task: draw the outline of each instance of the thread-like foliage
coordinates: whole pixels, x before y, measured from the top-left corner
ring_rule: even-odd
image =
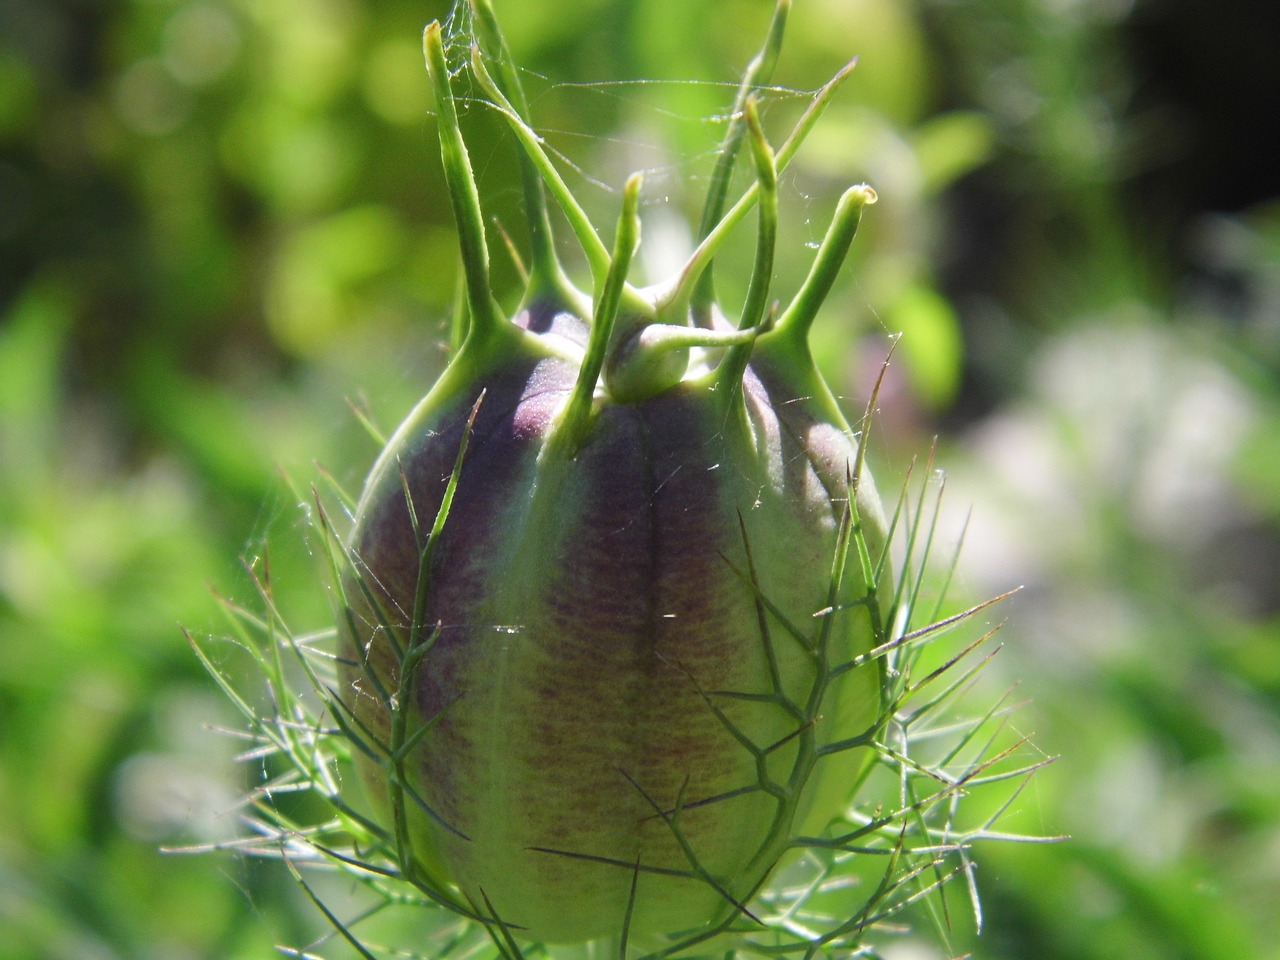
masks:
[[[842,577],[861,577],[862,599],[816,612],[811,624],[790,623],[778,615],[750,560],[737,572],[756,597],[760,639],[766,650],[783,643],[802,645],[816,664],[813,685],[802,701],[777,686],[765,698],[791,716],[798,748],[785,778],[770,773],[767,760],[783,743],[755,744],[723,713],[721,703],[762,694],[703,689],[686,673],[705,705],[756,761],[759,778],[729,793],[665,807],[646,796],[653,812],[681,843],[689,861],[682,875],[716,885],[680,829],[681,813],[749,792],[764,792],[776,803],[775,825],[760,853],[786,865],[743,902],[723,893],[732,908],[720,923],[654,951],[636,953],[619,930],[617,954],[653,960],[671,956],[874,956],[882,928],[895,930],[906,915],[927,916],[945,938],[958,903],[981,925],[972,849],[982,841],[1042,841],[1001,831],[998,825],[1033,773],[1049,762],[1007,726],[1014,707],[1007,694],[980,707],[982,672],[996,654],[995,628],[974,629],[999,597],[949,615],[947,594],[956,555],[937,563],[934,554],[945,485],[929,463],[913,494],[907,478],[891,522],[900,547],[894,596],[886,608],[878,594],[891,551],[871,555],[854,510],[845,512],[841,555],[832,559],[831,596],[839,596]],[[243,760],[264,777],[244,799],[239,836],[196,848],[283,859],[333,926],[334,936],[364,956],[575,956],[581,949],[520,944],[488,903],[471,903],[421,870],[399,815],[389,831],[339,789],[357,752],[381,765],[397,810],[413,806],[435,816],[404,774],[403,761],[418,739],[431,736],[431,724],[402,724],[405,689],[382,690],[393,718],[389,740],[361,724],[337,687],[332,630],[299,632],[276,605],[266,562],[250,568],[259,595],[252,605],[223,600],[230,633],[191,642],[203,664],[245,720]],[[841,816],[817,837],[787,833],[799,786],[825,757],[868,745],[876,758],[861,781],[849,784],[849,802]],[[827,685],[851,669],[880,669],[889,706],[873,726],[822,744],[813,736]],[[343,574],[360,570],[326,501],[346,498],[331,482],[328,490],[297,490],[340,610]],[[423,953],[374,946],[361,935],[382,913],[409,909],[421,912],[433,932]],[[871,652],[853,661],[832,661],[823,639],[836,619],[849,615],[872,620],[877,643]],[[315,871],[340,873],[364,888],[369,904],[341,917],[304,878]],[[413,643],[400,648],[401,688],[408,684],[434,637],[425,623]],[[300,793],[316,798],[329,815],[300,823],[289,815]],[[447,502],[422,538],[424,558],[447,519]],[[654,868],[619,860],[612,866],[631,873]],[[980,790],[979,812],[970,818],[968,800]],[[249,658],[247,672],[227,647]],[[582,853],[548,850],[548,854],[573,857]],[[314,955],[319,943],[297,953]]]

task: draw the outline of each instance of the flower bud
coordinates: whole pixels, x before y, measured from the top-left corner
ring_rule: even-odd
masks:
[[[553,942],[676,934],[751,915],[749,901],[802,837],[818,835],[841,812],[870,751],[859,740],[876,728],[884,708],[874,646],[876,587],[855,545],[874,558],[884,544],[884,519],[856,443],[807,352],[807,326],[850,239],[861,204],[847,212],[819,277],[812,277],[776,326],[693,325],[685,286],[633,290],[625,278],[638,238],[638,178],[627,185],[614,253],[597,257],[593,295],[571,292],[552,261],[536,264],[525,305],[514,323],[497,317],[489,291],[482,228],[462,138],[450,120],[448,75],[430,27],[427,56],[437,88],[448,173],[463,242],[471,320],[469,336],[440,380],[388,443],[368,480],[354,520],[342,623],[343,703],[369,741],[361,768],[409,877],[519,938]],[[539,171],[537,147],[526,142],[532,170]],[[694,348],[719,359],[691,363]]]

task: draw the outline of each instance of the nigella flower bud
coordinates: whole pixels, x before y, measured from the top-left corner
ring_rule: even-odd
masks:
[[[625,282],[639,236],[639,177],[627,182],[615,248],[607,252],[559,182],[517,109],[511,76],[498,85],[478,54],[471,69],[525,147],[535,246],[529,293],[515,323],[499,317],[489,287],[482,219],[452,101],[438,25],[425,40],[440,114],[442,146],[466,267],[470,331],[447,371],[386,446],[368,481],[356,514],[342,626],[343,702],[367,742],[362,767],[406,874],[461,911],[521,938],[559,942],[713,929],[729,918],[750,917],[750,901],[799,836],[817,835],[841,810],[870,750],[861,745],[885,710],[873,647],[876,593],[854,543],[873,553],[883,546],[884,520],[856,442],[808,354],[807,329],[850,242],[869,187],[846,193],[810,277],[789,308],[766,320],[763,308],[776,221],[775,160],[749,103],[744,114],[757,164],[762,248],[747,311],[735,327],[695,288],[724,229],[713,231],[676,283],[640,291]],[[572,290],[550,251],[539,174],[575,224],[597,282],[591,296]],[[747,208],[741,204],[720,221],[732,227]]]

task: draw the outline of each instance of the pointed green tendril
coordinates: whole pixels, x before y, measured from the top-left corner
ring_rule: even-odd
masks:
[[[755,98],[749,98],[745,108],[760,197],[760,207],[756,254],[743,311],[739,325],[740,329],[757,326],[764,315],[772,276],[778,226],[778,192],[776,159],[763,131]]]
[[[732,172],[744,132],[743,116],[748,102],[771,78],[780,53],[786,21],[792,0],[778,0],[763,46],[745,70],[734,102],[730,120],[712,176],[697,235],[700,242],[710,233],[722,216]],[[715,299],[711,270],[709,266],[701,277],[693,296],[693,312],[699,323],[709,321],[710,308]]]
[[[642,321],[631,329],[618,329],[604,372],[604,385],[617,403],[633,403],[675,387],[689,370],[689,350],[694,347],[729,348],[727,376],[741,377],[756,337],[766,329],[762,324],[773,272],[773,254],[778,242],[778,176],[773,154],[765,138],[754,96],[749,96],[743,109],[751,136],[751,154],[755,158],[756,174],[763,198],[760,208],[760,229],[748,299],[737,330],[710,329],[697,321],[690,327],[685,308],[668,302],[658,316],[658,323]],[[725,361],[716,370],[726,369]]]
[[[456,222],[464,272],[470,318],[469,338],[483,339],[498,335],[507,326],[492,295],[489,271],[489,261],[478,191],[459,124],[443,48],[440,23],[434,20],[424,31],[424,52],[428,71],[436,96],[443,167]]]
[[[489,73],[476,45],[472,51],[471,63],[474,76],[490,99],[489,105],[503,116],[522,146],[524,152],[559,205],[584,252],[597,289],[601,286],[610,269],[611,257],[585,212],[574,197],[545,151],[540,137],[512,105]]]
[[[754,98],[750,98],[745,109],[760,195],[759,220],[755,260],[738,329],[760,328],[765,318],[775,256],[778,224],[777,168],[774,154],[765,137]],[[735,395],[750,358],[754,343],[753,338],[729,351],[716,369],[714,379],[726,388],[722,395],[729,396]]]
[[[591,418],[593,396],[607,354],[623,296],[626,279],[640,237],[639,196],[643,175],[637,172],[628,179],[623,189],[622,206],[617,227],[613,255],[596,297],[589,342],[574,386],[553,441],[566,444],[569,451],[575,450],[584,438]]]
[[[758,180],[748,188],[734,205],[698,245],[678,275],[663,289],[655,291],[655,301],[661,314],[672,315],[686,310],[699,279],[731,232],[741,221],[760,198],[761,188]],[[840,87],[856,66],[856,57],[839,71],[834,77],[818,90],[786,140],[776,153],[774,165],[777,173],[786,169]]]
[[[546,201],[545,188],[537,166],[525,151],[520,151],[519,160],[531,249],[531,269],[527,284],[528,296],[533,297],[550,292],[565,294],[570,299],[582,298],[569,282],[555,253],[554,237]],[[496,69],[500,87],[514,112],[528,125],[530,113],[521,80],[490,0],[470,0],[482,41],[490,52],[490,58]]]
[[[715,379],[728,383],[739,381],[749,359],[754,341],[766,328],[763,324],[773,267],[777,230],[777,179],[774,157],[762,130],[754,97],[749,97],[745,108],[762,200],[756,259],[744,311],[737,331],[712,329],[699,325],[690,326],[683,322],[646,324],[629,333],[614,346],[605,369],[605,382],[610,395],[616,402],[634,402],[659,393],[677,384],[688,370],[688,352],[692,347],[729,348],[729,352],[716,369]]]
[[[817,253],[808,275],[795,297],[781,315],[770,337],[795,341],[805,341],[814,318],[828,295],[839,272],[856,233],[864,206],[875,202],[877,198],[874,190],[865,183],[850,188],[841,196],[831,223]]]
[[[616,402],[633,402],[659,393],[680,381],[688,369],[688,350],[694,347],[729,348],[729,352],[716,369],[715,379],[728,383],[739,381],[749,359],[755,338],[767,329],[765,313],[776,245],[778,215],[777,206],[777,174],[773,153],[766,140],[760,122],[755,97],[749,97],[744,108],[761,192],[761,209],[756,258],[744,310],[736,331],[686,325],[683,317],[676,317],[680,322],[658,322],[642,326],[617,344],[609,358],[605,373],[606,387]]]

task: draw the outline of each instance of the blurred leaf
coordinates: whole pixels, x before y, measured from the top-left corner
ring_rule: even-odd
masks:
[[[37,101],[37,87],[31,71],[24,60],[11,51],[0,48],[0,139],[19,136],[35,114]]]
[[[954,398],[959,385],[963,354],[963,346],[959,320],[950,302],[931,288],[916,283],[906,288],[888,308],[883,319],[890,330],[902,334],[895,354],[903,361],[914,391],[928,407],[935,410],[944,409]]]
[[[913,135],[913,142],[924,180],[926,193],[935,195],[991,158],[995,145],[995,132],[991,118],[984,114],[975,112],[954,111],[933,118],[917,127]]]
[[[350,208],[297,231],[286,243],[269,292],[268,315],[271,328],[281,345],[291,352],[304,355],[321,353],[329,346],[335,332],[359,319],[358,287],[400,261],[405,243],[404,232],[393,210],[384,205],[369,204]]]
[[[59,368],[67,334],[72,324],[71,294],[61,278],[50,277],[47,281],[32,284],[12,306],[0,330],[0,408],[5,418],[5,432],[0,437],[0,448],[7,458],[34,455],[41,443],[47,441],[55,428],[59,396]],[[20,437],[24,448],[21,452],[15,446]]]
[[[1235,471],[1248,497],[1261,510],[1274,519],[1280,520],[1280,453],[1280,411],[1276,411],[1269,417],[1259,418],[1246,441],[1239,446],[1235,467]]]

